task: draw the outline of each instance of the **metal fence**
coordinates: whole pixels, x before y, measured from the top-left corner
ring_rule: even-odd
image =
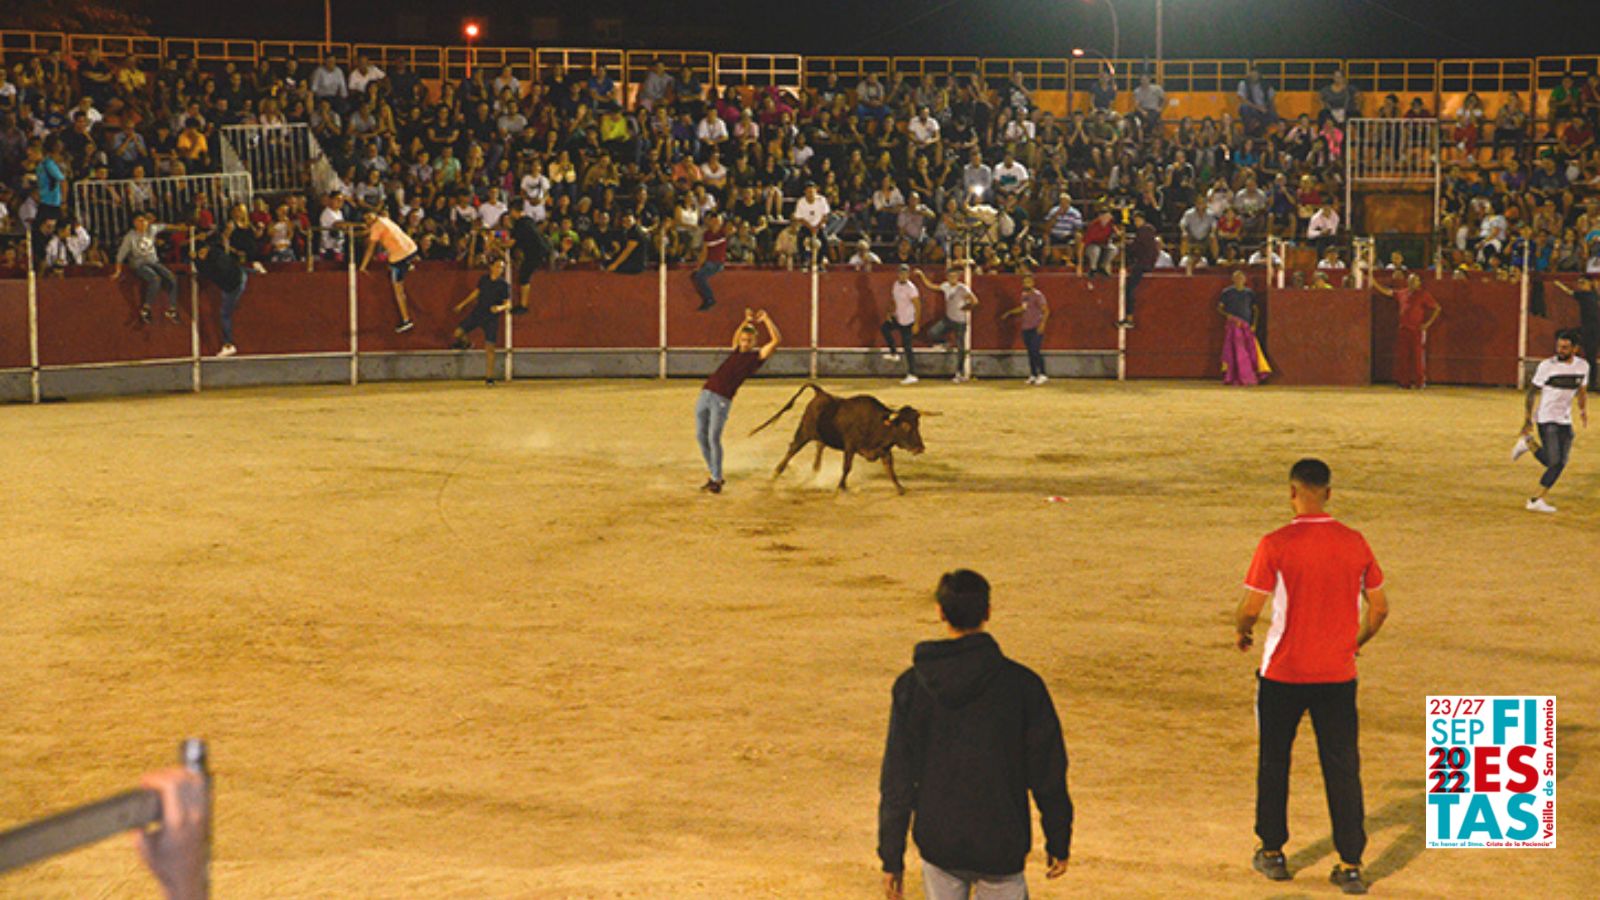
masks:
[[[1435,119],[1382,119],[1356,118],[1350,120],[1344,143],[1345,175],[1345,216],[1351,215],[1353,191],[1366,184],[1393,188],[1431,188],[1434,195],[1434,227],[1438,227],[1442,172],[1440,137],[1440,124]]]
[[[255,190],[262,193],[304,192],[312,183],[312,167],[323,155],[320,146],[305,123],[279,125],[232,125],[223,127],[225,170],[248,171]],[[230,149],[234,159],[226,158]]]
[[[95,241],[108,249],[115,248],[122,235],[131,228],[133,216],[139,212],[150,212],[161,222],[183,222],[203,202],[219,220],[236,203],[248,204],[252,197],[251,176],[246,172],[232,173],[135,179],[82,180],[73,185],[74,210]]]

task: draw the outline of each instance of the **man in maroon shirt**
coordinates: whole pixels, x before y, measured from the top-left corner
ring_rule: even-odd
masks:
[[[1157,231],[1147,220],[1143,213],[1135,212],[1133,218],[1136,232],[1128,247],[1127,272],[1123,317],[1118,323],[1120,327],[1131,329],[1134,325],[1135,292],[1144,275],[1155,268],[1160,255]]]
[[[710,282],[711,278],[722,271],[725,265],[728,236],[728,230],[719,214],[712,212],[706,215],[706,226],[702,235],[701,248],[695,271],[691,275],[691,279],[702,300],[697,311],[707,311],[715,305],[715,298]]]
[[[1366,841],[1358,740],[1356,653],[1379,629],[1389,613],[1382,572],[1364,536],[1324,512],[1331,493],[1331,471],[1323,461],[1308,458],[1296,462],[1290,472],[1290,503],[1295,515],[1292,522],[1261,539],[1246,577],[1244,595],[1236,610],[1236,645],[1242,652],[1252,647],[1254,626],[1270,599],[1272,616],[1259,670],[1256,715],[1259,737],[1255,831],[1261,841],[1252,866],[1272,881],[1292,879],[1282,849],[1288,838],[1287,811],[1291,750],[1301,718],[1310,711],[1339,861],[1329,878],[1345,894],[1367,893],[1360,867]]]
[[[1422,286],[1420,277],[1413,274],[1407,277],[1406,287],[1394,291],[1375,281],[1372,286],[1380,293],[1395,298],[1399,305],[1399,322],[1396,338],[1394,366],[1394,378],[1401,388],[1422,388],[1426,382],[1425,355],[1426,334],[1441,313],[1440,304]]]
[[[723,458],[721,436],[729,414],[732,400],[738,389],[775,351],[781,339],[778,328],[765,311],[753,312],[747,308],[743,321],[732,338],[732,353],[705,382],[696,403],[697,437],[710,477],[701,490],[719,494],[724,484],[722,464]],[[757,322],[768,331],[768,340],[763,346],[757,347]]]

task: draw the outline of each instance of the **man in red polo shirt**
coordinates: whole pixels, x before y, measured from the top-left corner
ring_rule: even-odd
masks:
[[[1395,298],[1399,306],[1399,322],[1396,339],[1394,366],[1394,377],[1401,388],[1421,388],[1426,384],[1425,353],[1426,334],[1440,315],[1441,309],[1436,299],[1424,289],[1419,275],[1412,274],[1407,277],[1406,287],[1395,290],[1374,281],[1373,286],[1379,293]]]
[[[1301,717],[1309,710],[1315,733],[1339,861],[1329,879],[1348,895],[1367,892],[1359,867],[1366,842],[1359,761],[1355,658],[1358,648],[1378,632],[1388,613],[1382,573],[1363,535],[1335,520],[1324,511],[1331,492],[1329,466],[1317,459],[1301,459],[1290,471],[1290,501],[1295,520],[1261,539],[1245,581],[1245,594],[1236,611],[1237,646],[1242,652],[1253,646],[1252,628],[1270,598],[1272,618],[1259,671],[1256,715],[1259,734],[1256,831],[1262,842],[1254,854],[1253,867],[1271,880],[1290,880],[1282,848],[1288,839],[1287,806],[1291,749]],[[1363,616],[1362,595],[1368,600]]]
[[[711,493],[720,493],[724,484],[722,465],[723,455],[721,436],[728,417],[732,401],[739,387],[774,353],[780,342],[780,332],[765,310],[756,312],[746,309],[744,319],[732,338],[732,352],[706,381],[697,399],[696,409],[697,439],[710,476],[702,490]],[[766,327],[769,341],[757,347],[757,322]]]

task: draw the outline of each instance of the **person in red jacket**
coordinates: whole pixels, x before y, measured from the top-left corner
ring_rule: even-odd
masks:
[[[1430,293],[1423,289],[1420,277],[1414,273],[1407,277],[1405,288],[1391,289],[1374,280],[1374,288],[1383,295],[1395,298],[1399,305],[1399,325],[1396,338],[1394,369],[1394,378],[1401,388],[1420,389],[1426,384],[1425,344],[1427,332],[1441,315],[1440,304]]]
[[[1082,237],[1084,251],[1086,275],[1099,271],[1106,274],[1111,274],[1111,266],[1117,252],[1116,236],[1117,230],[1112,220],[1111,210],[1102,208],[1094,219],[1085,226]]]

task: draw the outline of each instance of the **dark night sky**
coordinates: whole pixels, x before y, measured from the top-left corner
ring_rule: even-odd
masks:
[[[696,40],[674,37],[673,48],[836,54],[938,54],[992,56],[1064,56],[1076,43],[1111,52],[1110,18],[1102,0],[808,0],[766,3],[691,0],[479,0],[451,3],[423,0],[334,0],[334,27],[337,40],[434,43],[459,34],[460,19],[476,13],[488,22],[489,44],[532,45],[534,17],[559,17],[563,22],[563,45],[663,46],[651,28],[664,25],[676,36],[695,23],[707,23],[716,36]],[[1166,57],[1481,57],[1600,53],[1600,0],[1166,0]],[[128,0],[153,18],[155,33],[316,39],[322,31],[322,0],[285,0],[229,5],[222,16],[199,18],[192,0]],[[1123,56],[1152,54],[1155,0],[1114,0],[1121,22]],[[583,31],[593,16],[622,18],[622,39],[596,42]]]

